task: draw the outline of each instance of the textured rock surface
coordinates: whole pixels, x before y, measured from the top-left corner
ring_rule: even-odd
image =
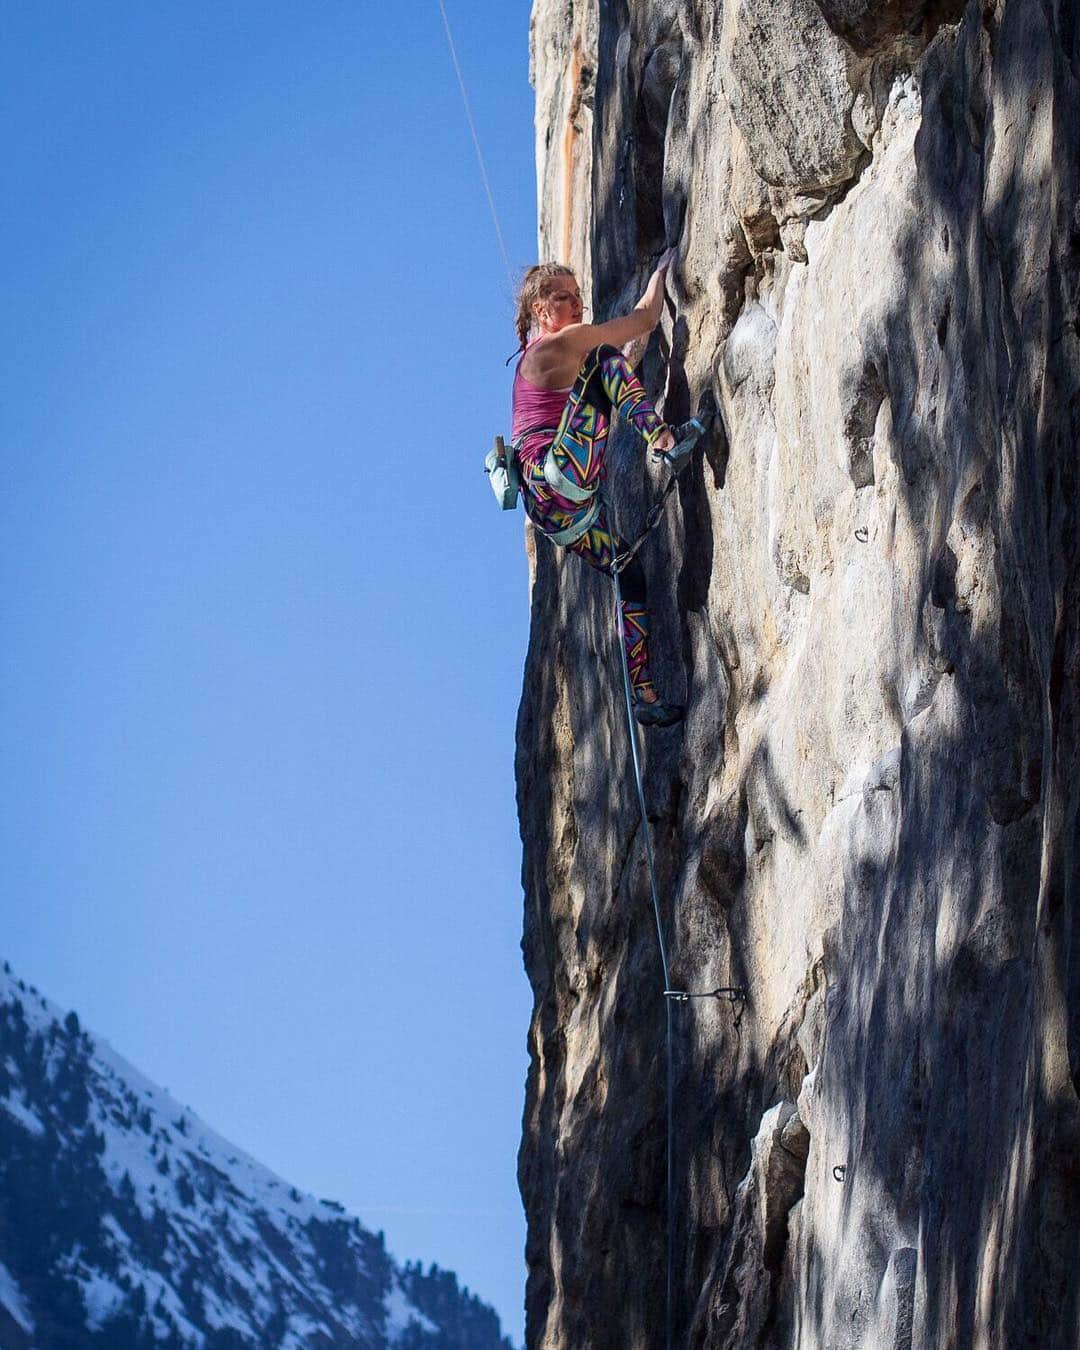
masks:
[[[722,404],[731,444],[688,470],[669,518],[646,547],[661,684],[690,704],[684,728],[648,734],[645,773],[676,978],[684,987],[746,986],[743,1009],[712,1000],[676,1006],[676,1344],[697,1347],[1073,1347],[1080,1342],[1080,863],[1078,852],[1078,446],[1080,442],[1080,6],[1051,0],[956,4],[855,0],[537,1],[533,15],[541,253],[575,265],[601,317],[633,301],[666,237],[682,245],[662,341],[647,352],[642,370],[673,421],[709,386]],[[536,546],[532,634],[517,736],[526,897],[525,958],[536,997],[520,1176],[529,1219],[528,1343],[549,1350],[663,1346],[665,1259],[664,1011],[605,582],[541,542]],[[639,522],[658,482],[630,435],[614,441],[612,499],[625,529]]]

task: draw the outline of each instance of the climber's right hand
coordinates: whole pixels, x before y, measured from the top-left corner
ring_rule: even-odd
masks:
[[[676,246],[670,246],[664,250],[654,269],[656,273],[665,273],[675,263],[678,251]]]
[[[653,454],[659,458],[663,454],[672,451],[676,444],[675,437],[670,427],[665,426],[653,439],[650,447]]]

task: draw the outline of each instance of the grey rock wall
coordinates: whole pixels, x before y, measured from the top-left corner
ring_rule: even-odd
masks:
[[[662,338],[646,351],[642,372],[675,421],[710,387],[721,404],[730,437],[687,471],[668,519],[646,547],[659,682],[690,705],[684,728],[647,733],[646,783],[676,983],[697,989],[744,986],[747,1001],[676,1005],[676,1344],[695,1347],[1054,1348],[1080,1345],[1080,994],[1078,445],[1080,428],[1080,8],[1074,0],[925,3],[920,0],[536,0],[532,19],[541,253],[575,265],[600,318],[632,304],[665,240],[681,241]],[[528,1345],[546,1350],[663,1346],[665,1261],[664,1007],[605,580],[538,540],[517,760],[526,899],[524,954],[535,997],[520,1177],[529,1219]],[[637,526],[661,479],[623,429],[613,441],[611,500],[626,531]]]

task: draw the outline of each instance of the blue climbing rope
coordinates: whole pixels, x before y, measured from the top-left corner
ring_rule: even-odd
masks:
[[[628,662],[622,628],[620,570],[616,563],[610,572],[614,596],[617,645],[620,652],[629,739],[650,883],[651,894],[662,969],[665,1010],[666,1094],[666,1267],[665,1342],[666,1350],[673,1350],[674,1276],[674,1086],[672,1002],[685,996],[672,989],[666,942],[664,936],[651,831],[646,808]]]

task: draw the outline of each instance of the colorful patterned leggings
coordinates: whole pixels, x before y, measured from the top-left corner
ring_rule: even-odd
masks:
[[[665,426],[626,359],[615,347],[603,346],[588,355],[566,405],[553,442],[555,457],[562,474],[581,486],[592,486],[603,481],[609,417],[613,407],[626,417],[649,444]],[[622,595],[622,635],[634,691],[650,687],[648,652],[649,621],[645,573],[636,556],[620,575]],[[522,464],[525,509],[536,526],[547,535],[561,531],[582,520],[592,503],[567,508],[556,499],[545,480],[542,457],[538,464]],[[606,509],[602,506],[591,528],[567,548],[596,569],[608,572],[611,563],[626,544],[608,525]]]

